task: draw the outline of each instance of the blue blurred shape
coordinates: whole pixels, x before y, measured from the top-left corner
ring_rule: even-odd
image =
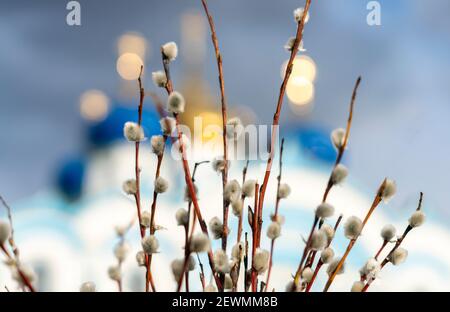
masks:
[[[82,194],[84,176],[85,172],[86,162],[84,157],[80,156],[75,156],[67,159],[61,164],[57,173],[57,187],[59,191],[63,194],[65,198],[72,201],[78,199]]]
[[[128,121],[132,121],[137,122],[138,118],[138,114],[137,107],[133,106],[125,106],[115,103],[108,115],[105,119],[97,123],[89,124],[88,127],[88,141],[94,146],[103,147],[117,140],[124,140],[123,135],[123,126]],[[146,137],[150,137],[155,134],[160,133],[159,116],[154,109],[146,109],[144,104],[144,109],[142,115],[142,125],[144,129]]]
[[[298,130],[298,137],[303,148],[307,155],[311,156],[316,159],[329,163],[333,163],[335,161],[337,153],[332,144],[330,140],[329,132],[319,128],[313,127],[308,127],[306,128],[302,128]]]

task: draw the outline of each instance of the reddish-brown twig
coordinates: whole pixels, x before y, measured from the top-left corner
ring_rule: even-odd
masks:
[[[339,271],[340,271],[346,259],[356,242],[360,234],[355,238],[351,239],[344,254],[341,258],[334,271],[330,275],[326,284],[324,288],[324,292],[327,292]],[[372,204],[362,223],[361,232],[375,209],[378,206],[382,199],[382,195],[386,186],[386,178],[382,183],[379,188]]]
[[[269,156],[267,162],[265,175],[263,181],[261,185],[261,190],[260,199],[258,205],[262,208],[255,207],[255,211],[258,210],[262,210],[263,205],[265,196],[265,192],[268,184],[273,160],[275,151],[276,138],[278,133],[278,129],[280,116],[287,84],[289,80],[292,71],[293,65],[294,60],[298,52],[299,45],[302,40],[303,36],[303,31],[305,23],[306,17],[310,8],[311,0],[306,0],[306,2],[301,20],[297,23],[297,30],[295,39],[288,63],[286,69],[283,81],[281,85],[279,94],[275,113],[273,118],[270,148]]]
[[[242,206],[242,210],[238,218],[238,224],[237,239],[237,243],[241,242],[243,223],[243,212],[245,205],[245,196],[243,193],[241,196]],[[246,164],[243,169],[242,176],[242,185],[244,185],[246,178],[247,171],[248,169],[249,162],[247,159]]]
[[[255,210],[253,214],[252,227],[252,259],[251,278],[252,292],[256,292],[257,290],[257,272],[254,267],[254,260],[257,248],[258,248],[258,237],[259,209],[257,209],[258,197],[258,195],[260,190],[258,182],[256,182],[255,187],[255,199],[254,204]]]
[[[279,193],[282,175],[282,161],[284,142],[284,137],[281,141],[280,151],[279,162],[279,173],[277,179],[276,199],[275,206],[275,210],[274,214],[272,218],[272,221],[277,222],[278,213],[280,200]],[[268,271],[266,279],[264,291],[267,291],[269,284],[270,278],[273,262],[273,255],[275,240],[276,238],[271,240],[271,243],[269,259],[269,264]]]
[[[223,192],[225,192],[225,188],[227,181],[228,172],[227,129],[227,107],[225,93],[224,77],[223,73],[222,58],[219,48],[218,40],[213,19],[209,11],[208,6],[206,0],[201,0],[210,27],[212,43],[213,43],[217,64],[219,75],[219,81],[221,97],[221,101],[223,137],[223,149],[224,154],[223,158],[224,162],[224,168],[222,172],[222,176]],[[222,244],[222,248],[225,252],[227,248],[228,228],[228,217],[229,203],[223,197],[223,225]]]
[[[206,223],[203,218],[201,212],[198,202],[194,184],[193,184],[187,159],[186,156],[185,147],[183,142],[181,129],[178,114],[172,114],[176,122],[176,128],[178,137],[179,147],[179,151],[181,155],[184,174],[185,180],[190,198],[192,201],[194,208],[194,212],[197,218],[202,231],[205,234],[209,237]],[[167,78],[167,82],[165,88],[169,96],[173,91],[173,85],[170,76],[169,64],[170,62],[165,56],[161,49],[164,70]],[[211,248],[208,252],[208,256],[209,264],[219,290],[223,290],[221,281],[216,274],[213,255]]]
[[[361,77],[358,77],[354,86],[351,98],[349,112],[346,129],[342,145],[339,146],[335,163],[332,171],[328,180],[327,184],[322,200],[323,203],[326,202],[328,196],[334,184],[332,180],[333,171],[340,163],[342,159],[343,155],[348,143],[348,140],[352,123],[354,106],[356,98],[357,92],[359,86],[361,81]],[[320,227],[324,220],[321,220],[315,215],[312,227],[305,245],[304,251],[294,278],[295,285],[298,285],[301,275],[303,268],[304,261],[306,260],[309,253],[309,250],[313,233],[318,223]]]
[[[401,237],[397,239],[397,240],[394,246],[388,254],[384,259],[381,264],[381,269],[383,269],[385,265],[389,263],[391,260],[393,254],[400,246],[408,234],[413,228],[412,226],[408,224]],[[420,192],[419,201],[416,210],[417,211],[421,210],[422,206],[423,196],[423,192]],[[371,279],[373,280],[367,282],[365,286],[363,287],[362,292],[368,291],[367,290],[373,281],[375,279]]]

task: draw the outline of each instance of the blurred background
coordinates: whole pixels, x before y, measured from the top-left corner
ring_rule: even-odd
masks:
[[[0,193],[13,207],[18,241],[24,259],[32,263],[39,276],[40,290],[76,291],[83,280],[95,280],[101,290],[115,290],[106,273],[108,263],[113,265],[114,226],[127,223],[135,213],[133,202],[120,192],[122,181],[133,176],[133,147],[122,138],[123,122],[136,119],[138,68],[145,64],[144,83],[147,91],[156,91],[165,100],[164,94],[152,84],[150,72],[161,69],[160,46],[168,41],[177,41],[181,53],[171,67],[176,88],[185,94],[188,105],[182,121],[191,126],[194,116],[201,116],[205,124],[221,124],[216,63],[200,1],[189,0],[153,1],[81,1],[81,26],[70,26],[66,24],[67,1],[3,1],[0,6]],[[386,269],[373,290],[450,290],[450,252],[443,249],[450,240],[448,192],[450,114],[449,98],[450,53],[450,3],[445,0],[381,0],[381,26],[369,26],[366,20],[368,0],[313,1],[304,36],[304,51],[297,58],[282,113],[281,133],[286,139],[286,178],[295,192],[282,208],[289,219],[275,260],[284,265],[275,265],[273,286],[281,291],[296,265],[302,245],[300,235],[305,234],[312,221],[312,211],[319,202],[336,153],[328,141],[331,129],[345,126],[352,89],[358,75],[362,75],[348,151],[344,160],[350,171],[349,181],[329,198],[339,212],[362,217],[382,179],[387,176],[396,180],[399,194],[388,204],[381,207],[353,255],[347,275],[336,282],[335,290],[348,290],[358,275],[358,269],[379,244],[378,233],[385,222],[395,223],[402,230],[410,213],[415,209],[419,191],[424,191],[428,224],[411,235],[405,245],[411,253],[405,266]],[[296,29],[291,12],[304,1],[210,0],[209,4],[217,29],[223,59],[226,90],[231,116],[239,116],[245,124],[271,124],[284,66],[289,56],[283,46]],[[173,213],[182,205],[182,181],[179,163],[165,159],[163,170],[173,187],[161,200],[160,222],[170,230],[160,235],[167,248],[155,262],[162,265],[157,276],[171,273],[163,266],[182,252],[183,233],[174,222]],[[207,164],[198,173],[206,183],[199,182],[200,194],[208,218],[220,214],[220,199],[208,194],[220,194],[220,179]],[[137,232],[131,231],[128,238],[135,249],[128,258],[128,290],[140,290],[140,272],[134,264],[134,253],[138,247]],[[155,162],[147,145],[143,150],[143,177],[149,204]],[[158,116],[149,96],[145,103],[144,126],[148,137],[159,132]],[[254,178],[262,179],[263,168],[256,161],[249,169]],[[239,180],[243,164],[237,162],[230,173]],[[10,284],[6,269],[0,268],[0,280]],[[168,279],[159,281],[170,291],[174,284]],[[273,206],[267,203],[266,214]],[[180,235],[175,239],[171,229]]]

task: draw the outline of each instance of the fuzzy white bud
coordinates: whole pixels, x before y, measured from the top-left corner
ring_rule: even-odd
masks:
[[[352,286],[351,288],[351,292],[362,292],[363,289],[365,285],[364,282],[360,281],[355,281]]]
[[[389,224],[383,227],[380,233],[381,236],[384,241],[390,241],[395,237],[396,233],[396,229],[393,225]]]
[[[362,276],[363,276],[368,280],[372,280],[378,277],[378,275],[381,270],[381,266],[379,262],[374,258],[370,258],[364,265],[360,270],[361,277]]]
[[[139,267],[140,266],[145,266],[146,264],[146,257],[144,251],[138,251],[136,254],[136,261]]]
[[[335,258],[337,259],[333,259],[329,264],[327,270],[327,274],[330,275],[336,270],[341,259],[339,258]],[[341,267],[337,273],[339,276],[339,274],[343,274],[345,270],[345,262],[344,262]]]
[[[324,202],[317,207],[315,212],[317,217],[323,219],[333,216],[335,210],[333,206],[325,202]]]
[[[108,268],[108,274],[109,278],[115,281],[120,281],[121,279],[121,274],[120,267],[117,265],[113,265]]]
[[[223,171],[224,171],[225,167],[226,167],[227,163],[223,158],[217,157],[219,158],[216,158],[211,162],[213,170],[219,173]],[[229,167],[229,163],[228,161],[228,165]]]
[[[152,72],[152,79],[155,86],[160,87],[165,87],[167,83],[167,79],[166,75],[164,71],[155,71],[157,72]]]
[[[187,210],[183,208],[181,208],[177,210],[175,216],[177,223],[177,225],[181,226],[185,226],[188,224],[189,220],[189,215]]]
[[[233,286],[233,282],[231,277],[230,274],[226,274],[225,276],[224,283],[224,289],[227,290],[233,289],[232,288]]]
[[[334,130],[333,130],[331,134],[331,140],[334,147],[339,150],[343,146],[345,137],[346,130],[342,128],[338,128]]]
[[[88,281],[89,282],[84,282],[80,287],[80,292],[96,292],[96,286],[94,282]]]
[[[289,185],[285,183],[281,183],[283,184],[280,184],[278,192],[278,197],[281,199],[287,198],[290,194],[291,193],[291,189]]]
[[[243,207],[243,201],[241,199],[237,199],[231,203],[232,208],[232,212],[235,216],[239,217],[242,213]]]
[[[160,118],[159,124],[160,122],[161,130],[164,135],[170,136],[174,131],[176,128],[176,122],[175,118],[171,117],[165,117],[161,119]]]
[[[178,48],[176,43],[174,42],[167,42],[161,47],[164,57],[171,61],[175,60],[178,54]]]
[[[166,180],[160,176],[155,180],[154,191],[157,193],[162,193],[166,192],[168,188],[168,184],[167,180]]]
[[[394,250],[394,251],[390,257],[390,261],[395,265],[399,265],[405,261],[408,255],[408,251],[405,249],[400,247]]]
[[[321,228],[320,227],[320,231],[324,232],[327,238],[327,241],[330,242],[333,238],[335,234],[334,228],[332,227],[328,224],[323,224]]]
[[[144,252],[149,255],[158,252],[159,244],[158,240],[157,239],[154,235],[148,235],[150,236],[146,236],[142,239],[141,244]]]
[[[418,227],[422,225],[425,221],[426,217],[424,213],[420,210],[418,210],[414,212],[409,219],[409,225],[414,228],[414,227]]]
[[[326,247],[321,253],[321,259],[322,263],[326,264],[331,262],[333,259],[335,254],[333,249],[330,247]]]
[[[219,249],[214,252],[214,262],[216,271],[220,273],[228,273],[230,270],[230,266],[227,254],[225,252],[223,249]]]
[[[295,43],[296,37],[290,37],[286,43],[285,42],[284,48],[286,51],[291,52],[292,52]],[[299,44],[298,51],[302,52],[307,51],[304,48],[303,39]]]
[[[351,216],[353,217],[348,218],[345,224],[344,225],[344,232],[345,236],[349,239],[356,239],[360,234],[362,230],[363,224],[362,226],[362,222],[358,217],[354,216]]]
[[[171,268],[175,281],[177,281],[178,282],[181,277],[182,273],[183,275],[184,263],[184,259],[176,259],[171,262]]]
[[[341,184],[346,178],[348,174],[348,170],[344,165],[340,164],[339,164],[332,170],[331,180],[334,185]]]
[[[144,228],[149,228],[151,225],[151,216],[150,212],[146,211],[143,211],[141,214],[141,223],[140,221],[141,226],[146,227]]]
[[[299,23],[301,20],[304,14],[304,9],[303,7],[299,7],[293,11],[294,18],[297,23]],[[307,12],[304,22],[306,24],[309,20],[309,12]]]
[[[184,200],[187,202],[191,202],[192,200],[191,194],[187,185],[185,188],[184,196]],[[193,184],[196,197],[198,200],[198,188],[196,184]]]
[[[11,228],[9,223],[2,221],[0,221],[0,245],[3,245],[9,238],[11,234]]]
[[[388,179],[385,181],[385,185],[382,193],[381,196],[383,200],[383,201],[387,203],[395,194],[397,189],[395,181],[391,180],[392,179]]]
[[[246,197],[253,197],[255,193],[256,181],[257,180],[246,180],[243,185],[242,190],[242,194]]]
[[[238,181],[236,180],[232,180],[227,183],[224,190],[224,199],[229,203],[231,203],[239,199],[239,198],[241,194],[241,189]]]
[[[137,184],[135,179],[128,179],[123,183],[122,188],[125,193],[129,195],[135,195],[137,192]]]
[[[210,221],[209,224],[209,228],[212,235],[214,239],[220,239],[223,235],[223,224],[221,220],[217,217],[213,217]]]
[[[173,91],[169,96],[167,102],[167,110],[172,113],[177,114],[183,113],[185,108],[185,100],[181,93],[177,92],[178,91]]]
[[[114,254],[117,259],[119,262],[123,262],[128,254],[130,247],[128,243],[124,241],[118,243],[115,248],[114,250]]]
[[[327,244],[327,238],[324,232],[319,230],[315,230],[312,235],[311,238],[310,248],[313,250],[321,250],[325,248]]]
[[[314,274],[314,271],[309,267],[308,267],[303,270],[301,275],[302,277],[302,281],[306,282],[307,283],[311,281]]]
[[[263,273],[268,269],[269,263],[268,264],[269,258],[269,252],[266,250],[260,249],[258,248],[255,253],[255,256],[253,260],[253,267],[259,275]]]
[[[272,240],[278,238],[281,234],[281,225],[277,222],[272,222],[269,226],[267,230],[267,234],[268,238]]]
[[[138,124],[134,122],[126,122],[123,129],[124,137],[130,142],[139,142],[144,140],[145,136],[143,128]]]
[[[155,135],[151,137],[151,142],[152,152],[157,155],[159,156],[162,155],[165,147],[165,140],[163,136],[161,135]]]
[[[207,235],[203,233],[198,233],[193,236],[190,245],[190,250],[193,252],[205,252],[209,250],[210,248],[210,241]]]

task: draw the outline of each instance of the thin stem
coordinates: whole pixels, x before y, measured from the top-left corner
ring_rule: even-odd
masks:
[[[386,240],[384,240],[381,246],[377,252],[374,257],[375,260],[377,260],[379,256],[384,249],[388,243],[388,241]]]
[[[254,267],[254,261],[256,250],[258,247],[258,222],[259,218],[258,215],[259,211],[257,208],[259,190],[259,186],[258,182],[256,182],[255,187],[255,201],[254,205],[255,209],[253,216],[252,227],[252,261],[251,278],[252,292],[256,292],[257,290],[257,272]]]
[[[201,0],[210,27],[212,43],[213,43],[217,64],[219,75],[219,81],[221,97],[222,123],[223,145],[224,154],[223,159],[225,164],[222,172],[222,176],[223,192],[225,192],[225,187],[227,182],[228,174],[228,155],[227,146],[227,107],[225,93],[224,77],[223,73],[222,58],[219,48],[218,40],[213,19],[209,11],[208,6],[206,0]],[[226,252],[227,247],[228,229],[227,225],[228,217],[229,203],[223,197],[223,226],[222,245],[222,249]]]
[[[335,269],[330,275],[326,284],[324,288],[324,292],[327,292],[329,288],[334,280],[337,274],[341,269],[348,255],[352,249],[357,240],[360,234],[355,238],[350,240],[350,241],[344,254],[341,258],[338,264]],[[361,232],[375,209],[381,201],[382,197],[386,184],[386,178],[382,183],[378,190],[373,202],[365,218],[362,223]]]
[[[279,122],[282,107],[285,93],[288,81],[292,72],[294,60],[298,52],[299,45],[302,40],[303,36],[303,31],[306,17],[310,8],[311,0],[306,0],[303,15],[300,21],[298,22],[296,35],[291,53],[286,69],[283,81],[280,88],[276,109],[273,117],[271,138],[270,151],[269,156],[267,162],[265,175],[261,187],[261,192],[260,199],[258,204],[261,208],[258,210],[262,211],[262,206],[263,207],[266,189],[268,184],[273,160],[275,151],[276,137],[277,137]],[[255,211],[259,209],[255,207]]]

